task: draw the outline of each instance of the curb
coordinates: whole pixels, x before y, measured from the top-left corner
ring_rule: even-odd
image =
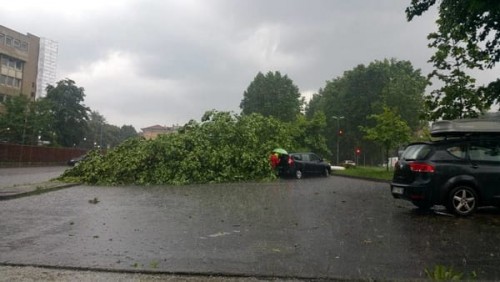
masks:
[[[68,188],[82,184],[80,183],[73,183],[51,182],[43,182],[41,183],[35,183],[18,186],[0,188],[0,201],[13,199],[28,196],[41,194],[62,189]]]
[[[368,181],[383,183],[390,184],[391,182],[390,180],[386,180],[374,178],[367,177],[355,176],[339,174],[332,173],[331,176],[335,176],[347,178],[363,180]]]

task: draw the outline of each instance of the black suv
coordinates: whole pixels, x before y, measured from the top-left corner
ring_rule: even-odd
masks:
[[[298,179],[300,179],[305,175],[309,175],[313,174],[320,175],[329,176],[331,172],[331,165],[323,160],[323,159],[314,153],[290,153],[287,155],[282,155],[280,161],[278,165],[278,172],[280,176],[293,176]]]
[[[390,186],[393,197],[409,200],[419,208],[426,209],[436,205],[444,205],[450,211],[456,214],[464,216],[473,213],[478,206],[500,206],[500,133],[490,132],[473,132],[482,130],[478,128],[467,128],[467,132],[458,130],[456,123],[448,132],[435,130],[433,136],[446,136],[440,141],[413,143],[407,146],[396,165],[393,179]],[[458,128],[463,124],[458,123]]]

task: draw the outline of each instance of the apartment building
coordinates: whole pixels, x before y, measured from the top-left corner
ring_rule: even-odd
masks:
[[[44,96],[47,84],[55,84],[56,74],[57,48],[57,42],[39,37],[29,33],[25,35],[1,25],[0,26],[0,102],[2,102],[11,97],[23,95],[33,100]],[[0,103],[0,111],[1,113],[3,107]]]

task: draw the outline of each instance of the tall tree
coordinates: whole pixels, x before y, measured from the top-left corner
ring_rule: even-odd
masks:
[[[304,101],[300,94],[298,87],[294,85],[293,81],[286,76],[282,76],[280,72],[269,72],[264,76],[260,71],[248,87],[240,104],[242,110],[242,114],[247,115],[253,113],[259,113],[267,117],[272,116],[283,121],[294,121],[297,115],[301,112]]]
[[[437,21],[438,31],[430,34],[428,38],[430,42],[429,47],[436,48],[436,53],[429,59],[434,65],[435,71],[431,73],[429,77],[436,77],[444,82],[444,86],[433,92],[427,101],[428,106],[434,111],[431,116],[432,119],[445,118],[453,118],[477,116],[489,108],[492,104],[499,103],[500,95],[500,78],[484,86],[476,87],[474,79],[465,71],[475,69],[492,69],[500,59],[500,1],[494,0],[443,0],[438,2],[439,17]],[[411,5],[405,10],[409,21],[427,11],[432,6],[436,4],[437,0],[412,0]],[[465,114],[458,110],[463,109]]]
[[[56,139],[58,144],[69,147],[77,145],[83,140],[85,133],[86,123],[90,109],[83,104],[85,95],[84,92],[84,88],[76,86],[75,81],[68,79],[58,81],[56,86],[51,85],[47,86],[47,94],[45,98],[51,105],[51,111],[54,117],[54,130]]]
[[[410,62],[393,59],[389,60],[371,62],[368,66],[360,65],[351,70],[347,71],[341,76],[327,82],[325,87],[319,90],[318,94],[314,96],[306,110],[306,117],[312,117],[316,111],[321,111],[326,115],[328,132],[327,136],[329,148],[335,148],[339,143],[341,159],[352,159],[356,148],[361,146],[363,153],[363,160],[376,165],[380,160],[379,145],[363,139],[363,132],[359,131],[359,126],[373,126],[375,121],[366,117],[375,114],[380,114],[385,106],[396,109],[400,113],[402,118],[410,127],[413,131],[417,131],[423,126],[421,118],[425,112],[423,98],[425,89],[428,83],[426,77],[422,76],[419,70],[415,70]],[[343,129],[343,135],[336,134],[339,129]]]

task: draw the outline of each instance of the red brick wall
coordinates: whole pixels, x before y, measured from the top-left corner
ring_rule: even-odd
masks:
[[[14,144],[0,143],[0,166],[19,166],[42,165],[65,165],[70,159],[84,154],[88,150],[76,148],[58,148],[38,146],[26,146]]]

